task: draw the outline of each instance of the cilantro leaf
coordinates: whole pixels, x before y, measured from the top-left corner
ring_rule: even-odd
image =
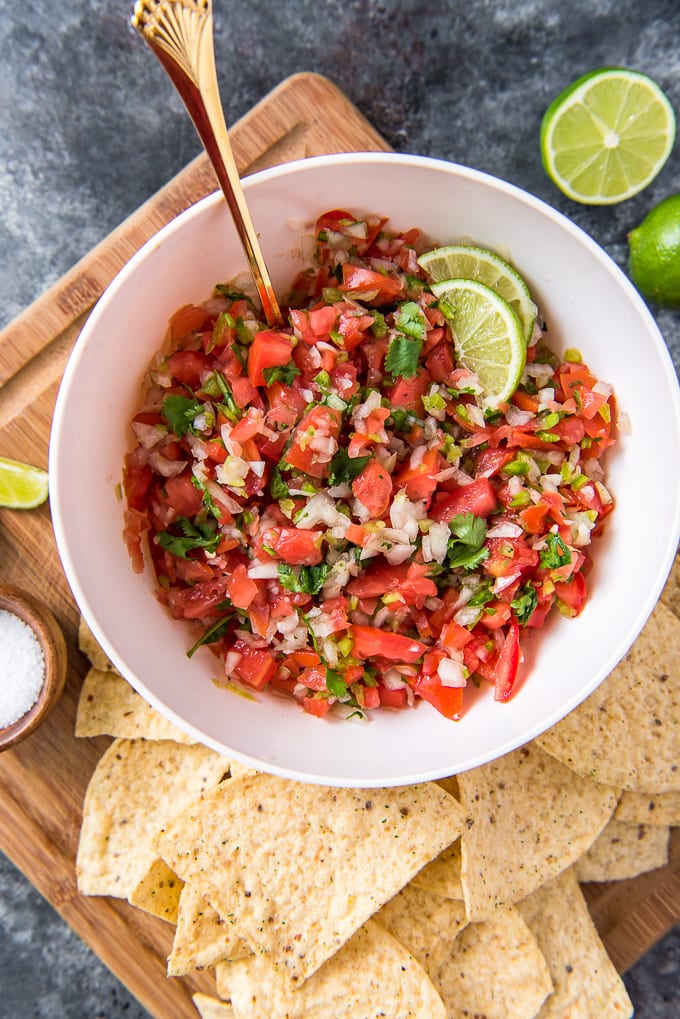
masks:
[[[249,295],[233,289],[227,284],[217,284],[215,287],[215,293],[220,295],[228,299],[233,302],[243,300],[247,302],[254,311],[256,310],[255,305],[252,299]]]
[[[281,475],[280,465],[274,465],[269,483],[269,490],[272,498],[278,500],[289,496],[289,489]]]
[[[449,524],[452,533],[447,552],[447,564],[449,568],[462,568],[468,570],[473,569],[489,557],[489,550],[484,547],[487,531],[486,523],[483,518],[476,516],[471,512],[455,514]]]
[[[411,301],[401,305],[395,314],[394,321],[395,327],[399,332],[422,342],[425,338],[426,332],[426,320],[424,312],[416,302]]]
[[[550,532],[546,535],[547,547],[539,552],[540,566],[550,569],[557,569],[562,566],[571,563],[572,559],[571,552],[561,537],[553,532]]]
[[[416,302],[410,301],[401,305],[395,313],[394,318],[394,326],[397,331],[390,343],[385,360],[385,369],[394,376],[409,378],[417,374],[421,350],[426,334],[426,320],[424,312]]]
[[[170,395],[164,399],[161,411],[163,417],[176,436],[180,438],[188,431],[192,429],[193,421],[203,410],[203,406],[198,400],[178,395]]]
[[[286,364],[286,365],[271,367],[263,370],[266,385],[270,386],[275,382],[279,381],[286,385],[290,385],[295,377],[301,374],[300,369],[293,364]]]
[[[211,625],[186,653],[190,659],[199,647],[216,642],[225,634],[234,617],[233,613],[228,616],[220,619]]]
[[[413,413],[404,408],[392,407],[390,413],[390,420],[394,429],[400,432],[405,432],[409,431],[413,424],[417,419]]]
[[[371,454],[352,458],[350,457],[346,448],[340,447],[332,459],[330,465],[329,483],[330,487],[337,486],[344,483],[351,483],[361,472],[368,463],[371,458]]]
[[[405,378],[410,378],[416,376],[418,370],[420,354],[423,341],[398,333],[391,339],[385,360],[385,369],[393,376],[399,376]]]
[[[538,602],[538,598],[536,590],[530,583],[519,591],[516,598],[512,600],[511,607],[515,614],[520,625],[525,625],[537,606]]]
[[[466,604],[475,607],[484,606],[495,598],[492,588],[491,581],[487,581],[479,585],[479,586]]]
[[[233,393],[230,385],[222,373],[218,371],[214,371],[214,378],[223,396],[223,402],[220,406],[228,419],[234,422],[239,421],[242,415],[240,409],[234,399]]]
[[[327,689],[331,695],[340,698],[344,697],[348,691],[347,685],[338,672],[328,667],[326,669],[326,685]]]
[[[178,526],[182,532],[181,536],[173,534],[170,530],[159,531],[158,538],[160,547],[185,560],[189,552],[198,549],[204,549],[209,552],[214,552],[222,537],[221,533],[215,529],[213,525],[207,521],[202,524],[195,525],[188,517],[179,517],[173,526]]]
[[[331,568],[330,564],[324,563],[316,566],[303,566],[296,572],[294,568],[287,564],[280,564],[278,568],[279,582],[285,589],[295,593],[303,593],[313,595],[318,594],[326,580]]]

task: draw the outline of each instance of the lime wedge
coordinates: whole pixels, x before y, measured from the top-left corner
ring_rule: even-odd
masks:
[[[493,251],[470,245],[450,245],[432,250],[419,257],[418,261],[422,268],[436,281],[460,278],[479,280],[497,292],[515,311],[520,319],[526,343],[530,340],[533,332],[537,311],[526,283],[513,267]]]
[[[438,299],[439,306],[451,325],[457,357],[463,366],[476,373],[486,393],[486,404],[491,407],[496,407],[510,398],[518,386],[526,361],[526,346],[519,317],[510,304],[489,287],[479,281],[459,278],[442,281],[432,285],[432,291]]]
[[[581,77],[558,96],[548,108],[542,120],[540,141],[543,164],[548,175],[562,192],[577,202],[596,205],[612,204],[629,198],[643,189],[656,177],[670,155],[675,139],[676,126],[674,113],[668,98],[657,84],[644,74],[622,68],[602,68]]]
[[[9,459],[0,456],[0,507],[19,509],[28,509],[37,507],[46,501],[48,493],[48,475],[46,471],[36,467]]]

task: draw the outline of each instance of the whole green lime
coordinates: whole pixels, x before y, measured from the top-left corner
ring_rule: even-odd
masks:
[[[661,307],[680,308],[680,192],[666,198],[651,210],[639,225],[629,233],[629,271],[634,284],[645,298]]]

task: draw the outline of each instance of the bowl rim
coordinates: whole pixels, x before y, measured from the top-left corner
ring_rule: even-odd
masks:
[[[395,152],[354,152],[308,157],[258,171],[243,179],[245,189],[270,180],[280,181],[301,171],[322,167],[372,163],[387,166],[397,164],[441,170],[456,177],[483,184],[530,207],[545,216],[571,235],[615,277],[643,320],[668,383],[673,405],[672,410],[680,434],[680,391],[671,357],[656,320],[628,277],[599,243],[579,226],[544,200],[497,176],[460,164],[436,158]],[[163,226],[134,253],[109,284],[85,324],[67,365],[55,408],[49,466],[52,487],[54,528],[60,557],[78,605],[96,637],[116,667],[120,669],[118,657],[100,626],[81,585],[66,542],[60,510],[57,452],[67,394],[84,339],[96,328],[99,318],[110,299],[153,249],[206,209],[224,202],[221,192],[217,191],[198,200]],[[680,537],[680,503],[679,499],[675,506],[673,525],[668,531],[664,553],[657,565],[654,584],[640,601],[626,641],[621,641],[608,657],[605,665],[557,709],[519,738],[511,738],[492,753],[485,753],[457,770],[462,771],[497,758],[534,738],[561,719],[593,692],[629,650],[654,608],[671,569]],[[224,753],[225,747],[179,716],[148,689],[139,676],[135,676],[136,687],[157,710],[205,744]],[[335,776],[329,777],[269,763],[236,750],[228,750],[231,755],[246,763],[293,779],[336,785],[345,784]],[[404,783],[403,778],[388,781],[368,779],[361,784],[354,777],[350,784],[370,786]],[[407,780],[415,782],[441,777],[441,770],[416,774]]]

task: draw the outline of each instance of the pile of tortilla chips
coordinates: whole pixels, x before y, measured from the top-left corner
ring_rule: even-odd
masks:
[[[115,736],[92,776],[86,796],[77,863],[78,886],[84,894],[117,896],[176,925],[167,974],[178,978],[200,968],[215,970],[215,995],[195,994],[196,1009],[204,1019],[373,1019],[459,1019],[478,1015],[491,1019],[563,1019],[567,1016],[627,1017],[633,1014],[630,1000],[592,922],[578,882],[622,880],[667,863],[670,827],[680,825],[680,667],[680,604],[677,566],[661,600],[629,655],[587,701],[539,739],[491,763],[440,782],[385,789],[337,789],[294,782],[248,769],[196,743],[159,715],[114,672],[83,623],[79,643],[94,665],[83,684],[76,734]]]

